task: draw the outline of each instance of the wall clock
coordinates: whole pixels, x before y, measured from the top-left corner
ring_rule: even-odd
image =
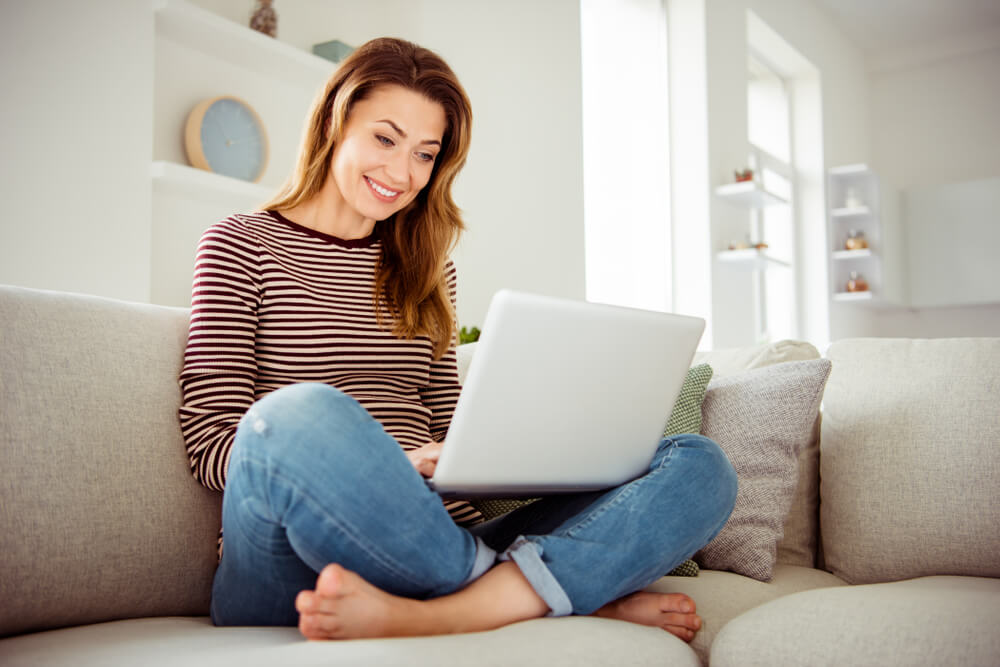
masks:
[[[228,176],[254,182],[259,180],[267,165],[269,152],[266,130],[260,117],[248,103],[234,96],[224,95],[203,100],[192,109],[187,118],[185,130],[185,147],[190,164],[195,167]]]

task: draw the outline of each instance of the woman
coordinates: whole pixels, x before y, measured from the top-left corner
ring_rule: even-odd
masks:
[[[208,487],[222,490],[225,545],[213,587],[212,618],[218,625],[296,625],[307,638],[379,637],[483,630],[542,615],[595,614],[662,627],[688,641],[701,626],[693,602],[685,596],[637,592],[705,545],[722,528],[735,499],[735,474],[716,444],[697,435],[663,441],[646,476],[607,492],[550,497],[486,524],[471,504],[441,501],[423,482],[433,472],[459,391],[455,357],[455,271],[447,256],[463,227],[450,188],[468,152],[471,113],[466,94],[447,65],[432,52],[401,40],[379,39],[362,46],[338,68],[313,107],[294,176],[262,213],[233,216],[208,229],[199,246],[194,279],[191,326],[181,379],[183,398],[180,417],[193,472]]]

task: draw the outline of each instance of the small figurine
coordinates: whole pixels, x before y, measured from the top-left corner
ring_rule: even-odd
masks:
[[[866,280],[857,272],[851,272],[846,287],[847,292],[866,292],[869,290],[869,286]]]
[[[866,249],[869,247],[863,231],[855,230],[850,230],[848,237],[845,242],[845,249],[850,250],[859,250]]]
[[[845,207],[849,209],[856,209],[863,208],[864,206],[863,202],[856,188],[848,188],[845,199]]]
[[[272,6],[273,0],[257,0],[257,6],[252,15],[250,21],[250,26],[252,29],[272,37],[276,37],[277,27],[277,15]]]

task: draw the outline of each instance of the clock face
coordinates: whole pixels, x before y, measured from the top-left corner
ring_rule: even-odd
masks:
[[[200,130],[201,147],[209,167],[213,172],[249,181],[257,181],[266,165],[267,155],[266,136],[258,116],[246,105],[235,99],[223,97],[216,100],[205,111]]]

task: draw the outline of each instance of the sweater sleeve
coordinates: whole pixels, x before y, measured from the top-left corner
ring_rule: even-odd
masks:
[[[209,228],[202,237],[197,250],[192,291],[191,321],[180,381],[182,400],[179,417],[192,472],[195,478],[209,489],[222,490],[225,484],[230,454],[238,422],[254,401],[257,372],[255,353],[255,336],[260,295],[259,252],[252,235],[238,219],[230,218]]]
[[[431,362],[428,385],[421,389],[421,401],[431,412],[430,431],[434,441],[443,442],[448,430],[461,389],[457,368],[457,356],[454,342],[441,359]],[[450,260],[445,270],[453,309],[456,303],[457,285],[457,271]]]

